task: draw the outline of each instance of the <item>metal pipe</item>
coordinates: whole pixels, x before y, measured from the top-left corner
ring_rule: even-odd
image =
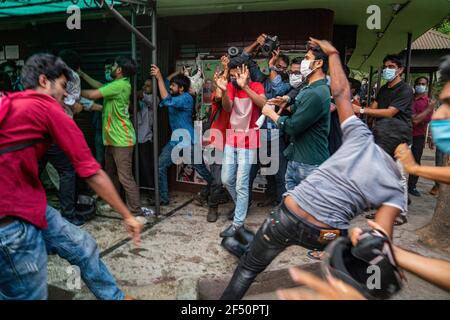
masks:
[[[128,20],[123,17],[117,10],[112,7],[108,5],[104,5],[103,8],[104,8],[110,12],[116,19],[119,23],[120,23],[131,32],[137,36],[146,45],[154,51],[155,47],[152,42],[151,42],[136,28],[130,24]],[[95,0],[97,4],[101,5],[100,4],[100,0]]]
[[[138,125],[138,121],[137,114],[138,110],[137,103],[138,105],[137,96],[137,72],[133,77],[133,114],[136,142],[134,152],[135,180],[139,190],[140,181],[139,172],[139,153],[138,132],[139,128]],[[131,33],[131,42],[132,54],[132,58],[137,64],[137,60],[136,35],[133,33]],[[136,13],[132,8],[131,13],[131,24],[134,28],[136,24]]]
[[[367,97],[366,99],[368,108],[371,104],[372,88],[373,82],[372,80],[373,76],[373,66],[370,66],[370,69],[368,83]]]
[[[407,49],[406,64],[405,80],[409,85],[410,77],[410,73],[411,59],[412,37],[412,33],[409,32],[407,36]]]
[[[377,73],[378,71],[377,78],[377,88],[375,96],[377,96],[380,89],[381,83],[382,67],[379,67]]]
[[[157,82],[155,77],[153,77],[152,82],[152,90],[153,106],[153,146],[154,168],[154,181],[155,197],[154,195],[155,203],[155,215],[159,217],[160,211],[159,183],[159,170],[158,166],[159,162],[158,133],[158,112],[157,97],[158,91]],[[152,41],[156,47],[157,39],[157,17],[156,4],[153,0],[149,0],[150,5],[152,5],[151,17],[152,19]],[[152,57],[152,64],[157,64],[157,48],[153,46]]]

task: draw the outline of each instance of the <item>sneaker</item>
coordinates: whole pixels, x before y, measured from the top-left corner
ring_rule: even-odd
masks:
[[[215,208],[210,207],[208,211],[207,220],[207,222],[216,222],[218,218],[218,209],[217,207]]]
[[[138,216],[140,216],[149,217],[154,215],[155,214],[154,210],[150,209],[151,208],[141,207],[139,212],[135,215]]]
[[[233,223],[220,233],[220,237],[224,238],[225,237],[233,237],[238,231],[241,227],[241,226],[236,225]]]
[[[429,193],[434,196],[438,195],[439,193],[439,186],[435,185],[434,185],[432,189],[431,189]]]
[[[409,193],[414,196],[419,197],[421,196],[420,192],[415,188],[412,188],[408,190]]]

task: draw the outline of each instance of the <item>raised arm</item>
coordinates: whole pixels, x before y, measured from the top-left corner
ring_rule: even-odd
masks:
[[[334,48],[330,42],[323,40],[318,40],[310,37],[312,45],[320,46],[324,53],[328,55],[329,61],[329,66],[331,82],[331,89],[333,97],[334,97],[339,117],[340,123],[343,123],[348,118],[354,115],[352,104],[350,98],[351,97],[349,84],[341,63],[338,51]]]
[[[169,96],[169,94],[165,85],[165,83],[159,68],[156,65],[152,64],[150,74],[156,78],[158,84],[158,88],[162,99],[164,99]]]
[[[248,54],[249,54],[253,53],[256,48],[263,45],[267,36],[266,34],[261,34],[253,43],[246,47],[245,47],[243,51]]]
[[[78,72],[78,73],[92,88],[97,89],[103,86],[104,85],[100,82],[92,78],[88,75],[85,73],[80,69]]]
[[[246,65],[243,65],[240,69],[238,66],[238,72],[236,78],[237,83],[247,94],[250,98],[258,107],[262,109],[266,103],[267,101],[265,95],[256,93],[256,92],[251,89],[248,84],[249,84],[250,74],[249,76],[249,71]]]
[[[222,103],[222,105],[225,111],[230,112],[232,109],[232,103],[229,96],[228,91],[228,83],[227,78],[222,75],[221,77],[217,72],[214,74],[214,78],[217,89],[221,91]]]

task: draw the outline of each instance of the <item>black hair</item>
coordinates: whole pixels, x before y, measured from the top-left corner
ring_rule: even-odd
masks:
[[[374,139],[375,143],[379,146],[385,151],[392,157],[394,157],[395,150],[399,144],[410,142],[409,141],[412,135],[411,129],[408,124],[403,121],[396,118],[386,118],[377,120],[375,127],[373,131]]]
[[[280,54],[278,57],[278,59],[284,60],[283,61],[287,64],[285,65],[289,66],[290,60],[288,56],[284,54]]]
[[[429,81],[427,77],[423,76],[420,76],[416,78],[414,82],[416,84],[417,84],[419,80],[424,79],[426,80],[428,86]]]
[[[302,57],[296,57],[292,59],[291,64],[292,66],[292,64],[296,64],[300,65],[303,59]]]
[[[450,81],[450,55],[448,55],[441,58],[441,62],[439,67],[440,75],[440,79],[442,82],[446,82]]]
[[[81,66],[81,58],[77,52],[73,50],[66,49],[61,51],[60,51],[58,55],[71,69],[75,71],[79,69]]]
[[[392,61],[393,62],[400,68],[404,67],[405,63],[404,58],[404,56],[400,54],[388,54],[383,60],[383,64],[388,61]]]
[[[122,69],[122,72],[125,77],[129,77],[133,76],[136,72],[136,62],[132,59],[123,56],[119,56],[115,59],[115,63]]]
[[[39,75],[45,75],[49,81],[53,81],[63,75],[67,78],[68,81],[72,80],[72,76],[70,68],[68,67],[62,59],[51,54],[45,53],[39,53],[31,56],[26,62],[22,69],[21,78],[22,83],[25,89],[33,89],[39,86]]]
[[[350,86],[351,89],[354,89],[356,94],[359,94],[361,87],[362,84],[361,83],[359,80],[353,78],[349,78]]]
[[[243,58],[240,56],[238,56],[231,59],[228,65],[228,69],[234,69],[243,65],[247,65],[247,61]]]
[[[179,87],[183,87],[184,91],[185,92],[189,92],[190,87],[191,83],[190,79],[186,76],[181,74],[179,74],[172,78],[173,79],[169,82],[177,84]]]
[[[0,71],[0,93],[3,92],[11,92],[13,88],[12,87],[11,80],[9,76],[6,72]]]
[[[311,46],[307,46],[307,51],[311,51],[315,58],[315,60],[322,60],[323,62],[322,71],[326,74],[328,71],[329,66],[328,61],[328,57],[323,51],[320,47],[316,46],[312,47]]]
[[[104,65],[113,65],[115,61],[114,58],[106,58],[104,61]]]

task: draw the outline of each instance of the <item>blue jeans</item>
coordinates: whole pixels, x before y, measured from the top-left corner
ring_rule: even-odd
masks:
[[[315,170],[320,166],[314,165],[305,164],[294,161],[289,161],[287,167],[285,179],[286,183],[286,190],[291,190],[295,188],[303,180]]]
[[[160,202],[168,202],[169,200],[168,180],[167,175],[167,171],[169,167],[173,164],[171,157],[171,153],[175,146],[168,142],[163,148],[159,157],[159,186]],[[211,182],[211,177],[210,173],[204,163],[198,164],[194,164],[194,147],[192,144],[191,149],[191,162],[195,170],[199,175],[209,183]]]
[[[33,225],[21,220],[16,220],[10,224],[0,228],[0,300],[43,300],[47,299],[47,254],[44,240],[42,236],[42,231]]]
[[[235,225],[243,225],[247,214],[249,198],[249,190],[250,174],[253,162],[255,162],[257,151],[256,149],[248,149],[236,148],[226,145],[224,149],[224,160],[223,160],[221,176],[222,182],[225,186],[230,194],[235,204],[234,221]]]
[[[63,219],[58,211],[47,205],[46,216],[48,225],[48,229],[42,230],[42,234],[48,254],[56,254],[67,261],[72,265],[80,267],[80,275],[84,282],[90,290],[98,299],[107,300],[124,300],[124,293],[118,288],[114,278],[100,258],[98,248],[95,240],[89,233]]]

